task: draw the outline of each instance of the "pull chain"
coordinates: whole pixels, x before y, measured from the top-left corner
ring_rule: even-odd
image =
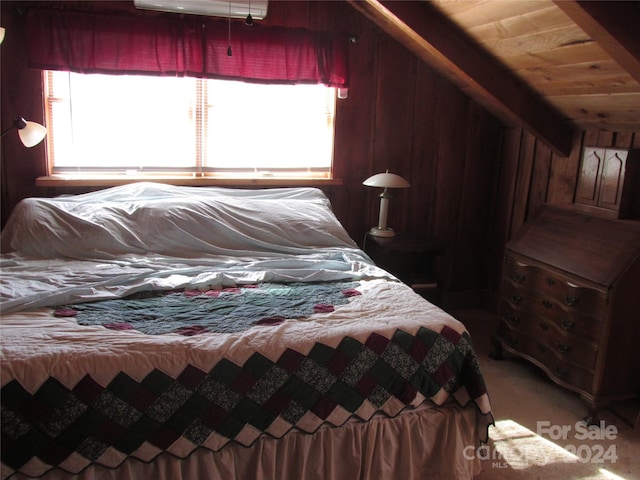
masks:
[[[249,0],[248,10],[248,14],[246,18],[245,23],[246,25],[251,26],[253,25],[253,19],[251,13],[251,0]]]
[[[227,56],[231,57],[232,56],[231,37],[231,1],[229,1],[228,23],[228,43]]]

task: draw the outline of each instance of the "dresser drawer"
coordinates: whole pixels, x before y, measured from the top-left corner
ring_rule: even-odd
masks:
[[[569,332],[562,331],[554,324],[549,321],[527,312],[518,312],[506,307],[501,315],[501,320],[514,332],[521,333],[536,339],[540,345],[544,345],[546,350],[553,352],[558,357],[564,361],[591,369],[595,368],[598,352],[598,346],[596,342],[587,340]]]
[[[524,300],[514,305],[511,299],[505,298],[501,301],[500,315],[512,328],[521,325],[525,328],[530,325],[536,328],[527,329],[539,333],[543,330],[549,330],[558,335],[567,335],[579,339],[592,342],[596,344],[602,340],[606,322],[588,316],[565,312],[560,309],[550,311],[528,308],[528,302]]]
[[[591,370],[569,363],[555,353],[552,348],[541,340],[533,338],[525,333],[511,329],[502,321],[498,330],[498,336],[506,347],[510,347],[516,354],[520,354],[532,360],[544,369],[551,378],[584,391],[591,391],[594,377]]]
[[[608,293],[604,290],[598,289],[586,284],[581,283],[570,277],[529,262],[522,258],[517,258],[512,255],[508,255],[504,273],[504,295],[517,300],[518,296],[526,295],[526,292],[537,292],[540,304],[551,309],[553,305],[568,312],[576,312],[596,318],[603,318],[606,313]]]

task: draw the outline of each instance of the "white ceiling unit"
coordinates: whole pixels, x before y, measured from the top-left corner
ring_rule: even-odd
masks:
[[[253,19],[260,20],[264,18],[267,14],[268,0],[234,0],[230,1],[220,0],[134,0],[134,4],[136,8],[143,9],[179,13],[232,18],[245,18],[250,14]]]

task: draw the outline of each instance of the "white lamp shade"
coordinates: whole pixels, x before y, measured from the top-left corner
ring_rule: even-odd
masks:
[[[1,44],[4,39],[5,35],[5,29],[4,27],[0,27],[0,42]]]
[[[387,170],[387,172],[374,175],[366,179],[363,183],[363,185],[372,187],[389,188],[406,188],[410,187],[409,182],[400,176],[395,174],[389,173]]]
[[[30,121],[26,121],[26,127],[18,129],[18,134],[22,143],[27,147],[30,148],[36,145],[42,141],[46,135],[47,131],[45,127],[35,122]]]

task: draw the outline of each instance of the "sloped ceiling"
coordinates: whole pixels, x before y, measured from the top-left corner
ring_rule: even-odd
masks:
[[[516,125],[529,129],[560,155],[568,155],[573,134],[579,130],[640,131],[640,2],[630,1],[518,0],[453,0],[407,1],[350,0],[352,6],[374,22],[433,68],[443,74],[508,125]]]

